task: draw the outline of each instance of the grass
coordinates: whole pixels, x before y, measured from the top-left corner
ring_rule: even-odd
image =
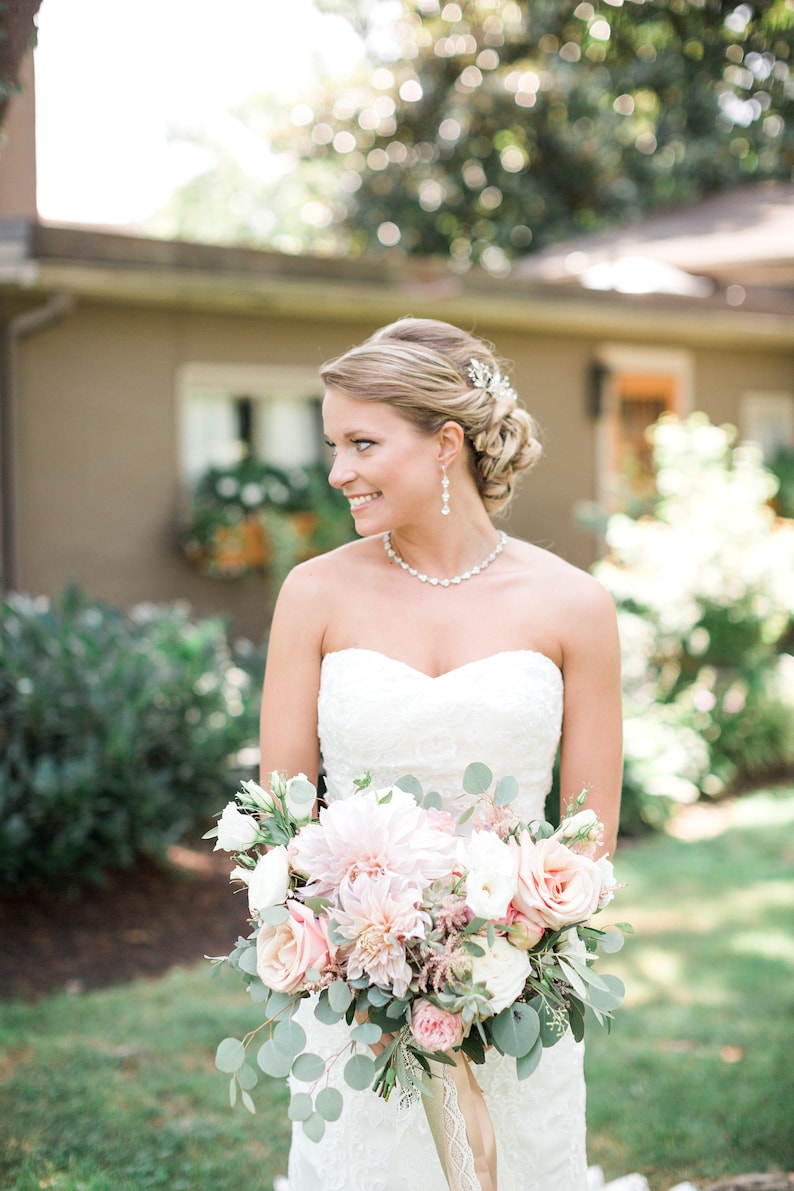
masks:
[[[632,921],[638,933],[608,966],[623,977],[630,992],[610,1037],[593,1030],[588,1046],[589,1152],[610,1179],[632,1170],[643,1171],[656,1191],[687,1178],[702,1186],[719,1175],[794,1168],[791,1128],[794,1087],[786,1054],[794,1005],[793,859],[794,789],[760,792],[735,803],[727,829],[715,838],[689,842],[661,835],[624,848],[618,874],[628,884],[607,916]],[[211,980],[207,964],[191,970],[174,970],[163,978],[84,995],[59,994],[32,1005],[0,1003],[0,1190],[119,1191],[269,1188],[274,1176],[285,1171],[288,1140],[285,1091],[280,1082],[264,1079],[256,1094],[257,1117],[228,1107],[224,1077],[214,1070],[213,1055],[219,1039],[258,1025],[258,1014],[231,977]]]

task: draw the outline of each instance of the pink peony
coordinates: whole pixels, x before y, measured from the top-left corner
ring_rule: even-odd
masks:
[[[291,843],[289,851],[291,866],[308,877],[307,896],[334,897],[344,881],[355,881],[357,877],[404,876],[423,888],[452,871],[455,861],[457,838],[447,830],[434,825],[427,812],[417,806],[413,796],[396,787],[387,791],[367,790],[348,799],[335,801],[320,811],[319,822],[304,826]]]
[[[257,974],[266,986],[279,992],[292,993],[301,989],[308,969],[320,971],[330,962],[331,958],[325,920],[318,918],[311,909],[294,899],[287,901],[288,919],[276,925],[265,923],[261,926],[257,939]]]
[[[585,856],[576,854],[552,837],[533,842],[527,832],[520,835],[520,855],[518,871],[518,889],[513,898],[513,906],[528,917],[538,912],[545,924],[555,930],[578,923],[588,921],[597,908],[601,891],[601,873],[596,864]]]
[[[392,989],[397,997],[404,997],[413,976],[406,958],[405,944],[408,939],[423,938],[432,920],[420,908],[421,890],[403,878],[387,877],[374,878],[363,874],[353,882],[346,882],[341,891],[341,906],[333,912],[338,935],[348,940],[352,947],[347,959],[347,974],[350,979],[357,979],[366,974],[374,984]]]
[[[419,1046],[428,1051],[447,1051],[460,1044],[464,1035],[464,1028],[461,1015],[447,1012],[424,998],[414,1001],[411,1017],[411,1032]]]

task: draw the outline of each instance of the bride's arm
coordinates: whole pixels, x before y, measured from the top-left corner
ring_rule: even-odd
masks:
[[[320,761],[317,727],[317,699],[319,687],[323,633],[321,588],[318,573],[321,568],[312,560],[292,571],[282,586],[274,611],[269,638],[260,716],[261,782],[266,786],[273,771],[284,772],[289,777],[301,772],[316,784]]]
[[[562,811],[586,786],[589,790],[586,806],[594,810],[604,825],[604,842],[600,852],[614,854],[618,831],[622,777],[622,702],[620,656],[615,607],[611,597],[593,577],[582,575],[575,594],[575,606],[566,607],[563,660],[564,706],[560,764],[560,794]]]

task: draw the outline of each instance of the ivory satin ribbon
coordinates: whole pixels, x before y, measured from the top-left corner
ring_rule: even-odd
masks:
[[[432,1063],[432,1078],[425,1075],[423,1081],[430,1095],[421,1097],[450,1191],[497,1191],[496,1160],[496,1144],[492,1122],[480,1088],[475,1079],[468,1058],[460,1052],[452,1052],[456,1066]]]

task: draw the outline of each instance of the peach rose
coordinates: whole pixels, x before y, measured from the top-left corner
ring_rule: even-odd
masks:
[[[306,972],[311,969],[320,971],[330,962],[331,956],[325,923],[301,902],[291,899],[287,904],[288,918],[277,925],[263,923],[257,938],[257,974],[266,986],[279,992],[290,993],[298,991],[304,983]]]
[[[576,854],[552,837],[534,842],[525,831],[519,838],[520,850],[517,893],[513,896],[513,904],[518,911],[527,915],[539,912],[545,924],[555,930],[560,928],[589,920],[598,905],[601,888],[601,873],[595,863],[585,856]]]
[[[446,1051],[460,1044],[463,1038],[464,1030],[461,1015],[445,1011],[424,998],[420,998],[414,1003],[411,1016],[411,1032],[420,1047],[428,1051]]]
[[[534,910],[527,912],[518,911],[511,902],[504,922],[511,928],[508,934],[509,940],[513,946],[523,950],[529,950],[539,942],[547,928],[542,916],[538,910]]]

